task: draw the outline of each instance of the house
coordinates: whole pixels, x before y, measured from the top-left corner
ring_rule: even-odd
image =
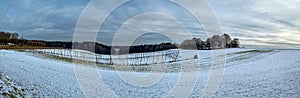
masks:
[[[13,43],[8,43],[8,46],[15,46],[15,44]]]

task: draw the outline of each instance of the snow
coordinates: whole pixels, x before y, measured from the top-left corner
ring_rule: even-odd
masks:
[[[180,59],[184,60],[185,59],[189,59],[193,58],[194,55],[198,55],[198,58],[202,59],[210,57],[214,54],[212,53],[221,53],[228,54],[238,52],[245,51],[254,50],[252,49],[236,48],[230,48],[232,49],[227,49],[211,50],[180,50],[180,57],[181,55]]]
[[[84,93],[93,94],[94,97],[106,97],[110,95],[97,96],[98,92],[99,92],[105,89],[100,87],[100,89],[93,85],[95,79],[93,71],[99,72],[100,78],[109,90],[112,93],[120,97],[128,97],[132,98],[145,97],[161,97],[171,95],[173,95],[177,97],[187,95],[190,97],[200,97],[206,86],[208,80],[210,76],[214,75],[213,71],[221,68],[212,68],[212,54],[215,53],[222,52],[226,53],[226,65],[220,86],[219,86],[215,95],[217,97],[285,97],[291,98],[300,96],[300,50],[273,50],[272,52],[260,53],[236,53],[236,52],[252,50],[253,49],[227,49],[225,50],[203,50],[199,51],[185,50],[180,50],[180,59],[182,59],[194,57],[194,54],[198,54],[198,59],[183,61],[171,64],[165,64],[165,70],[145,72],[118,71],[92,67],[81,64],[73,64],[67,62],[44,58],[42,56],[27,52],[22,52],[6,50],[0,50],[0,72],[8,76],[13,80],[18,82],[22,88],[26,88],[25,94],[28,96],[49,97],[84,97]],[[79,82],[82,78],[86,84],[90,85],[87,89],[96,90],[89,93],[79,88],[85,88],[84,85]],[[143,66],[140,68],[154,68],[164,66],[159,64],[151,66]],[[155,78],[147,78],[146,75],[151,75]],[[82,74],[74,72],[84,71],[85,72]],[[219,55],[218,55],[216,59],[224,57]],[[144,87],[140,85],[148,85]],[[153,85],[150,83],[154,81]]]

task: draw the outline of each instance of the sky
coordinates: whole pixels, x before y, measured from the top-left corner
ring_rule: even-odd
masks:
[[[141,44],[146,43],[157,43],[166,41],[175,40],[179,43],[184,39],[188,39],[190,37],[198,37],[205,41],[208,36],[202,27],[203,23],[197,21],[189,11],[178,4],[170,3],[166,0],[132,0],[132,2],[124,4],[114,9],[106,18],[102,26],[96,30],[92,30],[87,27],[93,24],[94,21],[98,21],[99,17],[92,15],[87,16],[91,21],[86,21],[84,31],[88,33],[94,31],[98,31],[97,41],[107,44],[111,44],[118,32],[125,32],[120,35],[118,44],[124,44],[121,42],[134,41],[129,43]],[[219,21],[223,33],[229,34],[233,38],[239,38],[241,42],[242,46],[249,47],[293,48],[294,49],[300,49],[300,0],[207,0]],[[65,41],[72,41],[78,20],[79,20],[81,15],[90,2],[89,0],[0,0],[0,31],[18,32],[23,37],[27,39],[46,40],[52,41],[56,40]],[[134,32],[143,32],[146,34],[141,34],[140,37],[133,39],[129,37],[139,34]],[[98,4],[100,9],[108,5]],[[100,10],[96,6],[94,10]],[[102,1],[105,2],[110,2],[110,0]],[[204,11],[202,15],[206,15]],[[148,13],[150,12],[157,12],[155,13]],[[171,36],[178,36],[176,37],[169,37]]]

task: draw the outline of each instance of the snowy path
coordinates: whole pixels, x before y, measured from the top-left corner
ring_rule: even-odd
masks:
[[[287,97],[291,98],[296,97],[300,97],[300,50],[277,50],[269,53],[253,53],[231,54],[226,57],[226,66],[223,79],[219,88],[216,94],[216,97]],[[80,88],[76,78],[73,65],[69,63],[61,61],[46,59],[31,55],[31,53],[4,50],[0,50],[0,72],[8,76],[22,87],[28,89],[27,93],[34,96],[69,97],[84,97],[83,93]],[[160,82],[148,88],[136,87],[125,82],[119,78],[115,71],[105,70],[99,69],[102,79],[113,93],[121,97],[160,97],[166,95],[176,84],[176,82],[179,77],[179,73],[165,73]],[[210,69],[210,58],[206,55],[200,56],[199,60],[188,61],[194,64],[200,62],[201,68],[199,71],[196,85],[190,96],[191,97],[200,97],[211,71],[216,69]],[[187,71],[195,69],[188,65],[187,65],[183,66]],[[231,53],[240,51],[242,50],[229,50],[225,53]],[[94,68],[82,66],[84,68],[88,70],[93,70]],[[209,53],[209,51],[202,51],[201,54]],[[133,72],[123,72],[129,74]],[[190,83],[185,83],[185,85],[190,85]]]

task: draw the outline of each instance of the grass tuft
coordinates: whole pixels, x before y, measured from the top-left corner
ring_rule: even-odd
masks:
[[[246,51],[236,52],[236,54],[240,54],[249,53],[265,53],[272,52],[272,50],[248,50],[250,51]]]
[[[4,85],[8,87],[12,87],[12,90],[10,90],[7,92],[1,92],[1,89],[0,92],[0,97],[3,96],[1,97],[8,98],[25,98],[26,97],[25,93],[21,90],[18,89],[15,85],[16,84],[11,83],[9,79],[5,78],[2,78],[2,74],[0,72],[0,80],[4,82]]]
[[[14,93],[10,93],[7,95],[11,98],[17,98],[17,97]]]

